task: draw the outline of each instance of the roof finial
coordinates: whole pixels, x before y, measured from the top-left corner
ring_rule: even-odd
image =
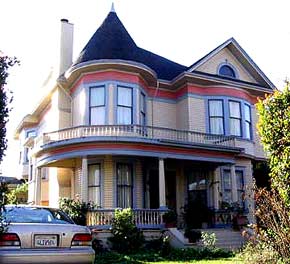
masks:
[[[111,11],[109,11],[115,13],[116,12],[114,6],[114,2],[112,0]]]

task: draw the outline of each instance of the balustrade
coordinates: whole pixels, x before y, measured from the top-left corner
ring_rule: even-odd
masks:
[[[133,125],[100,125],[98,126],[83,126],[68,128],[53,132],[45,133],[41,138],[43,142],[41,143],[45,144],[62,140],[67,140],[76,138],[89,137],[121,137],[142,138],[145,140],[155,140],[172,141],[180,143],[193,144],[202,144],[219,146],[228,147],[235,147],[234,137],[230,136],[216,135],[209,134],[193,131],[179,130],[167,128],[147,126]],[[39,142],[40,138],[36,141]]]
[[[165,210],[153,209],[133,209],[133,214],[134,222],[138,228],[150,228],[152,229],[162,227],[163,225],[162,215],[164,214]],[[114,214],[116,209],[95,209],[97,210],[92,210],[87,213],[87,225],[97,227],[95,228],[105,229],[109,228],[111,225],[113,217],[114,219]]]

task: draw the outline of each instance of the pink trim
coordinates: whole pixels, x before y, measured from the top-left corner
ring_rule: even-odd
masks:
[[[46,156],[58,154],[82,150],[81,151],[96,149],[123,149],[127,150],[148,151],[156,151],[170,153],[174,154],[191,155],[195,155],[207,157],[233,158],[233,154],[229,153],[219,153],[215,150],[211,151],[210,150],[190,149],[186,149],[175,147],[160,146],[152,145],[148,145],[140,143],[137,144],[131,143],[87,143],[87,144],[83,143],[82,145],[77,145],[59,148],[48,152]]]

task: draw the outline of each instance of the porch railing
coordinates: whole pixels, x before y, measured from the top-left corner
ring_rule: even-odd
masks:
[[[230,136],[217,135],[209,134],[193,131],[179,130],[167,128],[159,127],[146,126],[136,125],[100,125],[96,126],[81,126],[68,128],[48,133],[44,133],[42,137],[36,139],[36,144],[39,143],[45,144],[58,141],[78,138],[95,137],[123,137],[138,138],[150,140],[168,141],[184,143],[191,144],[204,144],[218,146],[230,147],[234,147],[235,145],[234,137]]]
[[[163,227],[164,225],[162,217],[166,210],[154,209],[133,209],[134,221],[137,227],[142,228],[155,229]],[[112,209],[98,209],[92,210],[87,213],[87,225],[92,226],[98,229],[107,229],[111,227],[112,221],[114,217],[116,208]]]

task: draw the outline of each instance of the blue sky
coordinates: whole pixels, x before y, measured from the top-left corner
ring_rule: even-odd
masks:
[[[290,76],[290,34],[289,19],[290,1],[286,0],[254,0],[201,0],[115,0],[115,8],[118,15],[137,45],[181,64],[188,66],[231,37],[235,38],[261,69],[278,88],[282,88],[284,79]],[[12,69],[8,87],[14,92],[14,100],[8,130],[9,149],[2,167],[3,174],[16,177],[16,171],[18,152],[16,153],[18,145],[13,139],[13,131],[25,114],[32,110],[41,94],[41,86],[48,74],[50,69],[55,65],[58,54],[60,23],[60,18],[67,18],[75,26],[74,37],[74,59],[110,11],[112,1],[108,0],[13,0],[0,0],[1,4],[0,29],[0,50],[9,55],[19,57],[22,66]]]

